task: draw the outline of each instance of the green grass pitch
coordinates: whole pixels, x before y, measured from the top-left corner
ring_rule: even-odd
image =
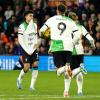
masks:
[[[69,95],[70,93],[70,97],[68,98],[63,98],[64,82],[64,78],[63,76],[59,77],[57,77],[56,72],[44,71],[39,71],[39,74],[38,79],[36,83],[36,90],[34,91],[30,91],[29,88],[31,77],[31,71],[24,76],[22,83],[23,88],[22,90],[18,90],[16,86],[16,80],[18,76],[20,71],[0,71],[0,100],[100,100],[100,73],[88,73],[88,74],[84,76],[84,84],[83,91],[84,95],[80,97],[78,96],[77,95],[77,87],[74,77],[72,80]]]

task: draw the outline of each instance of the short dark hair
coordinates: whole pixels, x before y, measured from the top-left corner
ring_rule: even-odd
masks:
[[[27,11],[24,12],[24,17],[29,14],[32,13],[33,15],[33,11],[31,10]]]
[[[57,7],[58,11],[59,11],[63,13],[66,11],[66,8],[64,4],[61,4]]]

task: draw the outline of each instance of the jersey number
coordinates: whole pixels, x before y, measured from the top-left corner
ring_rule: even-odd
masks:
[[[66,24],[62,22],[58,23],[58,29],[62,31],[61,32],[60,34],[61,36],[64,31],[65,31],[66,27]]]

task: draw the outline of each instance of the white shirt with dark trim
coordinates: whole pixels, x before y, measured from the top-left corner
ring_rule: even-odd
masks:
[[[18,39],[19,43],[23,49],[24,49],[27,54],[33,53],[36,49],[36,47],[35,47],[37,43],[37,27],[36,23],[32,22],[34,21],[32,19],[28,25],[27,26],[26,22],[24,22],[19,26],[18,33]]]
[[[78,28],[75,23],[74,21],[67,17],[59,15],[56,15],[56,16],[49,18],[45,23],[40,30],[39,35],[40,33],[40,36],[46,31],[49,26],[50,30],[50,34],[51,42],[50,48],[51,52],[58,51],[73,51],[73,42],[76,42],[79,38],[80,37],[76,34],[74,37],[74,39],[72,39],[72,33],[73,31],[77,32],[76,31],[78,32]]]

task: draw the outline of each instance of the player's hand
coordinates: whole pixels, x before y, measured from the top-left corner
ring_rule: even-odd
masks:
[[[31,56],[32,54],[33,53],[28,54]]]
[[[29,55],[32,55],[32,53],[29,53]]]
[[[35,47],[37,49],[38,48],[38,44],[36,44],[33,46],[33,50]]]
[[[48,50],[48,54],[52,55],[50,54],[52,54],[51,50]]]

